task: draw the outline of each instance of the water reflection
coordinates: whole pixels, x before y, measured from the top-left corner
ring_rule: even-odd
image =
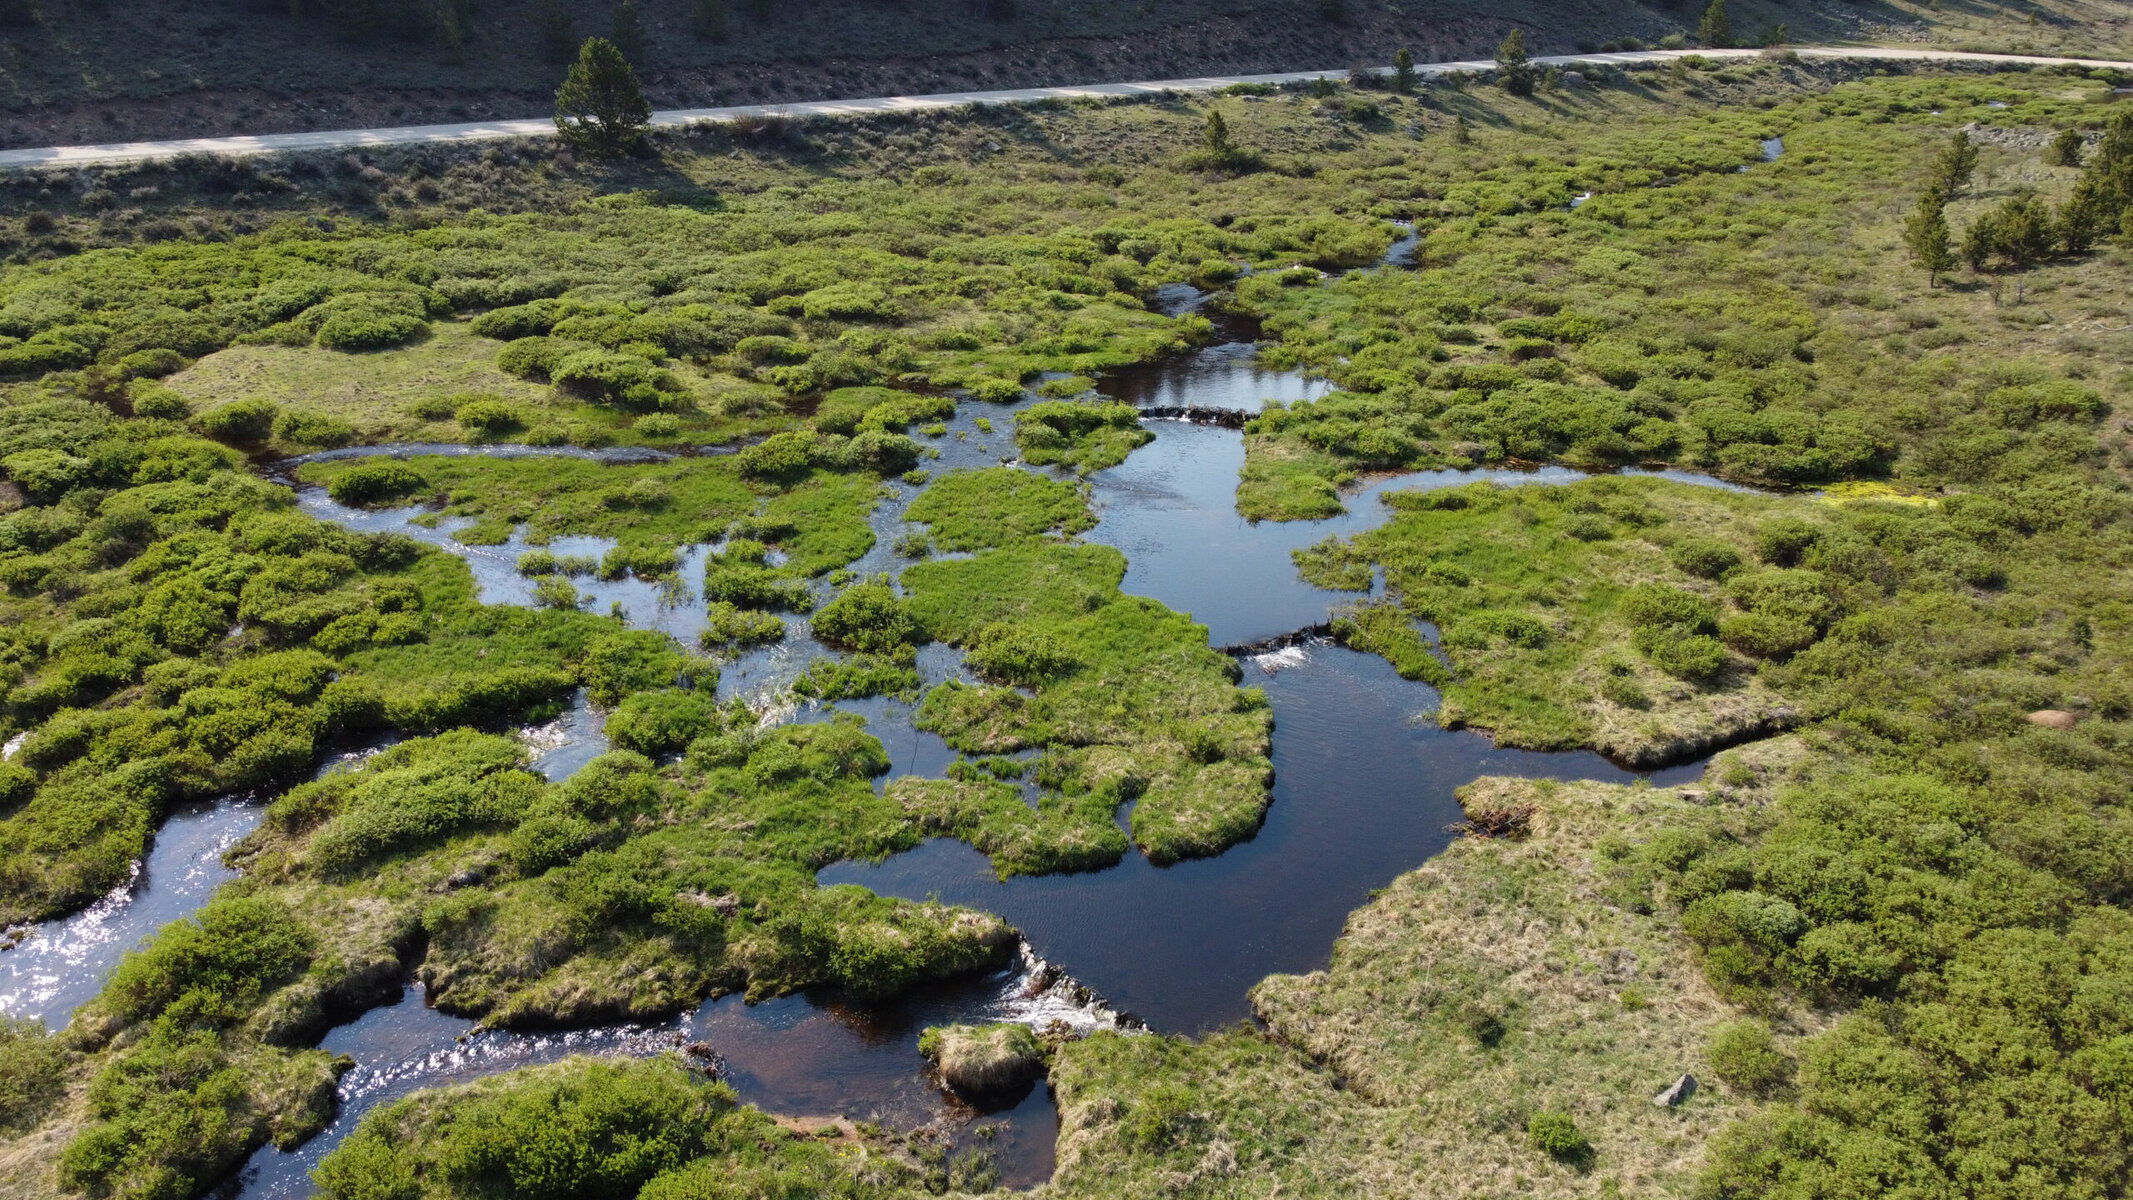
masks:
[[[931,896],[997,913],[1018,927],[1042,955],[1065,963],[1115,1006],[1165,1032],[1199,1032],[1249,1017],[1248,989],[1269,973],[1323,968],[1345,919],[1370,893],[1444,849],[1460,816],[1454,790],[1485,774],[1627,782],[1639,777],[1589,752],[1553,754],[1500,748],[1476,734],[1441,730],[1431,718],[1434,690],[1400,679],[1383,660],[1322,642],[1247,661],[1246,682],[1266,689],[1274,709],[1274,803],[1256,838],[1215,858],[1156,867],[1136,853],[1115,869],[1094,874],[996,880],[987,859],[960,841],[936,840],[879,864],[839,863],[818,874],[824,883],[857,883],[883,894],[916,899]],[[1656,775],[1661,784],[1696,778],[1700,763]]]

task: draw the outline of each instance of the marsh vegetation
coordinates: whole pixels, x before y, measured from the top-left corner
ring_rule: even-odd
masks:
[[[419,979],[438,1008],[502,1028],[659,1019],[726,992],[877,998],[1005,961],[1015,932],[982,911],[817,883],[819,869],[959,838],[1005,877],[1216,855],[1257,831],[1271,798],[1271,707],[1190,616],[1125,590],[1127,556],[1093,540],[1092,484],[1150,438],[1132,408],[1103,398],[1104,372],[1207,341],[1215,324],[1149,303],[1163,284],[1234,285],[1224,302],[1263,321],[1268,363],[1308,366],[1336,387],[1253,418],[1237,508],[1274,521],[1335,513],[1369,474],[1470,464],[1675,465],[1765,486],[1751,493],[1648,477],[1387,491],[1379,524],[1298,552],[1304,578],[1355,597],[1334,635],[1442,691],[1436,717],[1523,747],[1587,747],[1648,764],[1736,743],[1693,789],[1483,781],[1465,797],[1477,833],[1358,913],[1324,973],[1270,978],[1254,995],[1272,1034],[1097,1034],[1052,1052],[1065,1143],[1054,1193],[1390,1190],[1421,1178],[1564,1196],[1614,1189],[1778,1197],[1847,1189],[2085,1195],[2124,1173],[2126,791],[2125,490],[2123,237],[1930,281],[1900,236],[1919,175],[1970,125],[1979,161],[1948,219],[1965,226],[2028,189],[2060,206],[2082,178],[2058,134],[2104,132],[2108,80],[2079,72],[1835,78],[1776,60],[1425,93],[1243,95],[870,122],[740,152],[719,134],[665,142],[604,181],[535,154],[476,167],[517,212],[463,212],[443,188],[393,221],[352,221],[294,181],[274,203],[318,221],[125,245],[146,215],[22,226],[44,257],[0,272],[2,732],[0,915],[17,922],[73,910],[120,885],[173,804],[243,790],[266,797],[265,822],[233,852],[242,878],[122,962],[63,1034],[0,1028],[0,1172],[27,1194],[199,1195],[262,1144],[295,1145],[329,1120],[341,1070],[319,1036]],[[893,1137],[793,1137],[678,1060],[572,1063],[381,1108],[320,1169],[330,1195],[692,1194],[729,1175],[856,1195],[986,1185],[983,1172]],[[961,756],[933,777],[891,774],[890,749],[852,712],[779,719],[800,698],[913,697],[915,726]],[[557,714],[583,688],[614,745],[565,781],[542,778],[509,728]],[[582,605],[579,587],[626,580],[705,601],[700,645]],[[720,690],[753,643],[806,650],[777,697]],[[948,462],[964,410],[994,413],[1025,466]],[[501,547],[535,605],[486,604],[464,554]],[[1210,110],[1257,170],[1203,169]],[[1646,1101],[1683,1070],[1720,1081],[1676,1110]],[[415,439],[399,456],[317,454],[266,473],[259,458]],[[310,777],[329,750],[392,741],[355,768]],[[1379,265],[1399,218],[1415,223],[1414,266]],[[435,535],[354,532],[321,511]],[[558,453],[444,453],[499,443]]]

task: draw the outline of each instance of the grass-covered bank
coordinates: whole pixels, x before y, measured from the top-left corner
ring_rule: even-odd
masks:
[[[322,1163],[317,1176],[319,1195],[337,1200],[425,1200],[495,1192],[522,1197],[639,1196],[651,1200],[688,1200],[708,1196],[831,1196],[888,1200],[984,1188],[984,1165],[973,1158],[949,1158],[938,1145],[880,1137],[815,1136],[787,1129],[755,1109],[739,1106],[729,1086],[709,1081],[677,1059],[613,1062],[580,1058],[491,1080],[421,1094],[380,1111]]]
[[[1240,1030],[1202,1040],[1104,1035],[1062,1048],[1053,1075],[1063,1114],[1060,1168],[1050,1194],[1109,1197],[1158,1189],[1203,1196],[1388,1194],[1498,1196],[1676,1195],[1692,1190],[1702,1143],[1729,1122],[1768,1107],[1764,1080],[1733,1080],[1711,1060],[1711,1039],[1736,1017],[1699,973],[1671,910],[1622,906],[1612,856],[1641,854],[1665,830],[1760,823],[1765,771],[1742,762],[1759,783],[1725,799],[1646,789],[1492,781],[1463,796],[1469,812],[1532,806],[1520,839],[1465,838],[1427,866],[1401,878],[1353,916],[1326,972],[1266,979],[1253,994],[1269,1034]],[[1528,1130],[1546,1113],[1568,1114],[1590,1150],[1553,1157],[1535,1148]],[[1655,1107],[1650,1098],[1685,1071],[1697,1074],[1704,1088],[1682,1108]],[[1791,1007],[1772,1015],[1787,1048],[1822,1019]]]

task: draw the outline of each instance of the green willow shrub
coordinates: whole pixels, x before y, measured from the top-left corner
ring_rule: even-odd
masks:
[[[1528,1139],[1534,1148],[1554,1158],[1567,1161],[1580,1159],[1590,1155],[1592,1150],[1590,1143],[1569,1114],[1543,1110],[1534,1114],[1527,1122]]]
[[[234,443],[255,443],[265,441],[273,432],[275,422],[280,410],[273,401],[261,397],[229,403],[201,414],[196,420],[202,431],[219,441]]]
[[[389,461],[379,461],[365,464],[335,477],[328,487],[328,493],[337,502],[354,506],[372,505],[403,499],[426,489],[429,483],[422,474],[406,464]]]
[[[557,388],[582,399],[640,409],[660,407],[662,395],[677,389],[673,377],[640,356],[598,349],[580,351],[558,361],[550,368],[550,378]]]
[[[905,651],[925,638],[915,618],[885,579],[851,585],[812,616],[812,631],[822,641],[835,647],[885,655]]]
[[[1780,567],[1791,567],[1799,565],[1803,557],[1821,538],[1826,530],[1820,525],[1796,518],[1786,518],[1767,523],[1756,531],[1756,556],[1769,565]]]
[[[541,382],[551,382],[553,372],[564,362],[590,348],[584,343],[542,336],[529,336],[510,341],[498,351],[497,362],[499,369],[513,375]]]
[[[721,722],[721,711],[715,696],[699,691],[660,690],[637,692],[625,698],[609,717],[604,728],[611,742],[618,747],[651,756],[675,753]]]
[[[374,1111],[320,1164],[315,1179],[325,1200],[427,1200],[431,1197],[500,1194],[543,1200],[599,1196],[673,1200],[716,1196],[851,1197],[902,1195],[917,1184],[914,1170],[884,1155],[865,1169],[865,1182],[831,1145],[782,1130],[767,1115],[739,1104],[729,1085],[708,1080],[674,1057],[631,1060],[581,1058],[409,1097]]]
[[[1747,612],[1800,625],[1819,635],[1840,613],[1831,579],[1820,570],[1779,568],[1740,573],[1727,580],[1726,593]],[[1846,543],[1846,538],[1826,537],[1819,539],[1809,557],[1825,562],[1834,557],[1830,552]],[[1870,578],[1874,571],[1870,560],[1860,573]]]
[[[777,642],[784,637],[784,625],[781,619],[768,613],[749,611],[726,601],[715,601],[708,606],[706,627],[700,636],[700,644],[706,649],[730,649]]]
[[[117,1015],[128,1020],[144,1018],[192,991],[223,997],[255,997],[294,976],[309,963],[315,939],[280,900],[263,897],[217,896],[190,918],[165,926],[144,949],[126,955],[98,1001]]]
[[[807,470],[814,460],[816,449],[814,437],[804,432],[791,431],[774,435],[739,452],[735,457],[737,467],[744,475],[764,479],[779,479],[795,476]]]
[[[1767,1023],[1752,1017],[1722,1025],[1713,1033],[1705,1053],[1713,1073],[1725,1083],[1753,1095],[1767,1095],[1788,1083],[1792,1074],[1792,1063],[1778,1048]]]
[[[820,456],[822,465],[843,471],[865,471],[885,478],[898,476],[913,468],[925,451],[915,440],[903,435],[869,428],[848,439],[829,439]]]
[[[177,351],[166,348],[155,348],[133,352],[122,357],[116,365],[120,376],[129,379],[160,379],[176,373],[189,365],[189,360]]]
[[[981,401],[1000,404],[1011,404],[1021,400],[1025,390],[1019,381],[1001,378],[981,378],[968,383],[968,389],[972,397]]]
[[[1726,891],[1696,901],[1683,910],[1683,930],[1702,950],[1707,971],[1722,988],[1734,990],[1770,981],[1774,964],[1809,927],[1799,907],[1781,897],[1753,891]]]
[[[305,312],[297,322],[313,329],[319,347],[347,352],[379,350],[404,344],[428,329],[429,304],[420,296],[404,292],[361,292],[336,297]]]
[[[48,1036],[39,1023],[0,1016],[0,1132],[13,1132],[27,1129],[39,1123],[64,1093],[66,1062],[58,1039]]]
[[[1816,628],[1802,621],[1781,615],[1756,613],[1727,616],[1719,625],[1719,638],[1727,646],[1751,657],[1782,660],[1812,645],[1819,636]]]
[[[64,1186],[93,1194],[149,1197],[193,1195],[228,1174],[251,1152],[274,1137],[289,1146],[317,1132],[330,1118],[335,1070],[331,1057],[320,1051],[280,1051],[257,1046],[241,1047],[201,1021],[238,1016],[243,1007],[220,1009],[209,993],[192,992],[170,1017],[152,1024],[144,1037],[107,1062],[88,1086],[90,1122],[68,1143],[60,1157],[59,1180]]]
[[[1710,633],[1717,627],[1718,610],[1711,602],[1685,590],[1655,583],[1643,583],[1632,587],[1622,598],[1620,606],[1625,616],[1637,627],[1674,627],[1689,633]]]
[[[448,414],[467,430],[483,437],[493,437],[502,435],[520,427],[521,420],[517,412],[510,404],[499,397],[489,396],[479,396],[465,400]]]
[[[1122,462],[1131,451],[1155,436],[1141,426],[1138,410],[1130,405],[1046,399],[1017,414],[1015,438],[1025,460],[1033,465],[1064,464],[1083,474]]]
[[[338,418],[323,414],[286,408],[275,419],[273,427],[274,435],[279,441],[300,446],[326,448],[346,446],[355,441],[358,435],[354,426]]]
[[[137,417],[176,422],[186,421],[192,414],[190,402],[181,394],[169,387],[137,384],[127,390]]]
[[[1688,539],[1677,543],[1668,551],[1669,562],[1685,573],[1700,578],[1714,580],[1721,579],[1741,565],[1742,558],[1737,549],[1727,543],[1710,539]]]
[[[95,465],[90,460],[54,449],[30,449],[11,454],[0,460],[0,468],[5,470],[9,479],[17,484],[34,499],[50,502],[92,478]]]

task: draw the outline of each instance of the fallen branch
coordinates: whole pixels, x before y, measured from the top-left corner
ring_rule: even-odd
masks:
[[[1532,819],[1538,807],[1530,802],[1499,808],[1479,809],[1469,813],[1466,820],[1449,827],[1452,832],[1464,835],[1521,840],[1529,834]]]

